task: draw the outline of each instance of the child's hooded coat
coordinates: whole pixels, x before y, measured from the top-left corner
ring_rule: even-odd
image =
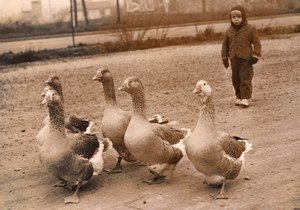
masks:
[[[233,59],[235,56],[243,59],[248,60],[253,56],[260,57],[261,55],[261,44],[255,27],[247,23],[247,18],[245,9],[241,6],[235,6],[229,11],[237,10],[241,11],[242,15],[242,22],[240,26],[236,26],[232,23],[228,30],[225,33],[223,42],[222,47],[222,59],[229,59],[227,58]],[[231,15],[230,18],[231,20]]]

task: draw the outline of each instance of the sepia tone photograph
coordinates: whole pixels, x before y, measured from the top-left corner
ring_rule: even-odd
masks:
[[[0,0],[0,172],[0,209],[7,210],[55,209],[128,210],[196,210],[200,209],[249,210],[264,210],[268,209],[299,210],[300,206],[300,48],[300,0],[53,0]]]

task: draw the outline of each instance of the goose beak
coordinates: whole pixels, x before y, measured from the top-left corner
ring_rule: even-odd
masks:
[[[98,80],[98,78],[96,74],[92,79],[94,81]]]
[[[48,87],[45,87],[42,93],[41,92],[41,97],[45,97],[46,96],[46,92],[50,89],[52,88]]]
[[[47,91],[43,91],[46,93],[44,94],[45,96],[41,104],[43,104],[41,105],[47,104],[52,101],[52,97],[51,94],[47,94]]]
[[[197,87],[193,90],[194,91],[192,92],[197,94],[202,92],[201,88],[197,88]]]
[[[124,82],[117,90],[120,91],[126,91],[128,88],[128,84]]]
[[[41,94],[41,97],[45,97],[45,93],[44,90]]]
[[[98,81],[96,80],[101,81],[103,76],[101,71],[97,71],[96,75],[91,79],[94,81]]]
[[[50,83],[52,78],[50,77],[44,82],[47,84],[49,84]]]
[[[43,105],[47,103],[48,101],[47,97],[45,97],[42,102],[41,104]]]

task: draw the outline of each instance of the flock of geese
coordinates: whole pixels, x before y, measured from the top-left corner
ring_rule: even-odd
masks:
[[[147,166],[151,175],[149,180],[142,180],[149,184],[157,184],[163,182],[165,178],[171,176],[182,157],[186,155],[194,167],[201,173],[205,175],[205,183],[212,185],[221,185],[221,190],[215,199],[228,199],[224,188],[227,181],[232,180],[238,176],[243,166],[245,153],[251,150],[251,145],[246,139],[231,135],[217,130],[215,124],[215,113],[211,87],[205,80],[198,81],[193,92],[199,97],[199,119],[194,129],[177,128],[173,125],[164,121],[158,116],[156,120],[148,120],[145,113],[146,106],[144,86],[138,77],[128,77],[117,90],[127,92],[131,97],[133,107],[132,111],[125,111],[118,106],[116,98],[113,75],[107,68],[100,68],[92,80],[102,83],[105,100],[105,107],[101,125],[102,137],[91,133],[92,122],[71,116],[66,121],[64,111],[64,101],[61,80],[56,76],[49,77],[42,93],[43,103],[48,107],[48,113],[43,122],[42,127],[36,135],[40,161],[45,170],[60,180],[53,186],[61,186],[75,191],[72,195],[64,198],[65,203],[79,203],[78,189],[88,182],[92,177],[100,174],[103,169],[103,154],[110,149],[115,149],[119,156],[115,167],[108,170],[108,173],[122,173],[121,161],[134,162],[140,161]]]

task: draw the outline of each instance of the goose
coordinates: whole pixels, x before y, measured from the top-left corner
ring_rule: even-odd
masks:
[[[68,121],[65,122],[65,127],[67,132],[70,133],[90,133],[90,130],[94,123],[88,120],[81,119],[73,115],[71,115],[68,120]],[[48,86],[44,88],[43,92],[42,92],[41,96],[44,97],[46,92],[50,89],[54,89],[59,95],[62,101],[64,101],[62,86],[61,82],[58,76],[54,75],[55,76],[49,76],[47,80],[45,82]],[[47,121],[47,119],[44,120]]]
[[[122,168],[121,163],[122,159],[128,162],[136,162],[137,160],[128,150],[125,145],[124,141],[124,137],[126,130],[131,118],[132,112],[121,109],[117,104],[116,96],[114,86],[114,81],[113,76],[109,69],[105,67],[102,67],[97,70],[96,75],[92,79],[93,81],[97,81],[101,82],[103,87],[105,99],[105,107],[102,120],[101,127],[102,132],[104,137],[109,138],[112,143],[114,148],[119,155],[117,162],[113,169],[109,170],[108,169],[108,173],[122,173]],[[149,122],[155,123],[164,124],[169,121],[157,113],[151,119],[150,117]]]
[[[49,114],[48,121],[44,127],[39,132],[37,136],[37,141],[40,160],[46,171],[61,180],[54,186],[63,186],[72,189],[76,188],[75,192],[70,196],[66,197],[64,200],[65,203],[78,203],[79,201],[78,192],[80,187],[84,184],[94,175],[100,174],[103,168],[103,160],[102,155],[105,150],[105,146],[104,142],[109,143],[109,139],[103,139],[102,141],[98,141],[97,136],[93,134],[81,134],[67,135],[65,131],[64,122],[64,117],[63,102],[58,93],[54,89],[50,89],[45,93],[45,97],[42,103],[47,105]]]
[[[233,136],[221,131],[217,131],[215,124],[215,113],[211,87],[204,79],[197,82],[196,87],[193,91],[193,93],[197,94],[199,98],[200,108],[198,121],[192,133],[184,142],[187,156],[195,168],[200,172],[205,175],[205,180],[204,182],[210,185],[222,185],[221,189],[218,195],[213,197],[216,199],[227,199],[228,197],[225,192],[225,183],[236,178],[242,169],[245,160],[244,155],[252,149],[252,145],[244,138]]]
[[[103,87],[105,99],[105,107],[102,120],[101,127],[102,132],[103,136],[110,139],[113,144],[113,148],[116,150],[119,155],[117,162],[114,168],[108,171],[108,173],[121,173],[122,171],[121,161],[123,159],[128,162],[135,162],[138,160],[129,152],[124,143],[124,135],[131,118],[131,112],[123,110],[117,106],[116,96],[114,88],[114,82],[112,73],[106,68],[100,68],[92,79],[92,80],[101,82]]]
[[[148,121],[145,115],[145,109],[146,109],[144,88],[140,79],[136,77],[128,77],[118,89],[120,91],[124,91],[130,94],[133,102],[133,112],[124,137],[124,143],[133,156],[147,164],[150,171],[153,177],[149,180],[145,180],[143,181],[149,184],[156,184],[161,183],[165,178],[173,173],[177,164],[183,158],[184,148],[182,142],[179,140],[183,140],[188,133],[188,129],[177,129],[167,124],[153,124]]]
[[[72,138],[74,140],[73,144],[73,148],[75,152],[85,158],[90,159],[95,154],[99,151],[99,143],[97,138],[93,135],[76,135],[77,133],[90,134],[92,127],[94,124],[93,122],[81,119],[76,117],[74,115],[70,116],[68,121],[65,122],[65,129],[68,135],[73,135]],[[48,85],[43,90],[42,94],[45,98],[45,93],[49,90],[55,90],[60,97],[61,101],[61,108],[64,113],[64,105],[62,85],[58,77],[59,76],[49,76],[45,83]],[[112,147],[112,142],[105,137],[103,141],[104,151],[110,150]],[[98,157],[96,155],[92,160],[97,162]],[[94,171],[94,175],[100,174],[99,170]],[[43,120],[47,122],[47,117]],[[60,186],[59,182],[56,186]]]

